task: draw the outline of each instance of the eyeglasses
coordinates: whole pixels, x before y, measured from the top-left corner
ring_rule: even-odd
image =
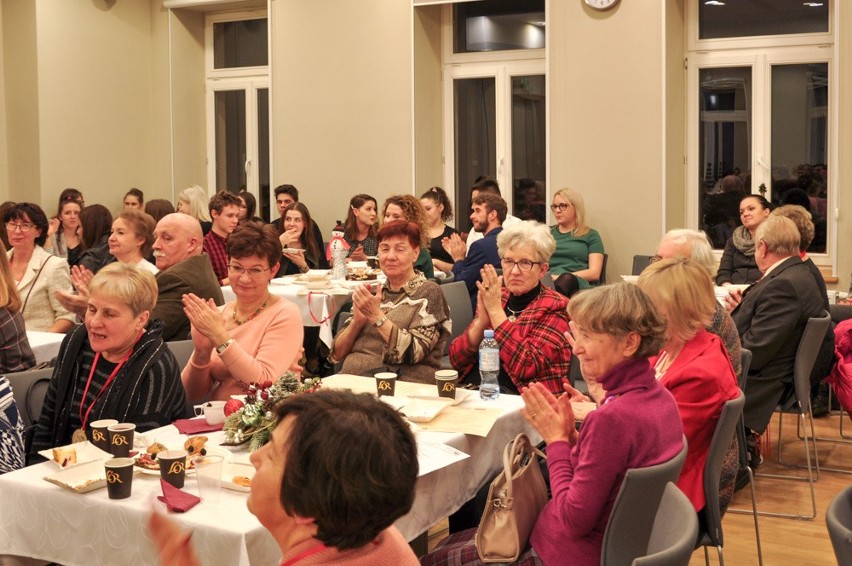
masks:
[[[19,223],[7,222],[5,225],[8,232],[13,232],[18,229],[21,233],[27,233],[31,231],[36,225],[29,223]]]
[[[501,258],[501,264],[503,268],[504,272],[509,273],[516,266],[523,272],[528,272],[536,265],[540,265],[544,262],[535,262],[528,260],[524,259],[519,261],[514,261],[510,259],[505,258]]]
[[[229,264],[228,268],[230,272],[240,278],[245,272],[250,278],[255,279],[260,278],[263,274],[271,269],[269,268],[254,267],[248,269],[238,265],[234,264]]]
[[[571,204],[563,203],[559,203],[557,204],[552,204],[550,205],[550,209],[555,212],[556,210],[562,211],[566,210],[570,205]]]

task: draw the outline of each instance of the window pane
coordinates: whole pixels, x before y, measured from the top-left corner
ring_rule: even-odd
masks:
[[[526,220],[546,221],[545,162],[546,151],[545,122],[545,75],[533,75],[531,76],[517,76],[512,78],[512,175],[513,183],[514,215]]]
[[[214,49],[214,68],[219,69],[226,68],[264,66],[268,65],[267,38],[267,19],[262,19],[246,20],[214,23],[213,27]]]
[[[771,2],[755,0],[699,0],[699,39],[706,39],[808,33],[828,33],[829,0],[824,0],[817,2],[805,2],[801,0],[771,0]]]
[[[457,213],[457,230],[465,232],[469,231],[471,225],[469,220],[470,198],[469,190],[479,176],[496,176],[495,93],[495,78],[458,79],[454,81],[454,126],[455,148],[455,205]]]
[[[246,187],[245,161],[246,157],[246,98],[244,89],[234,91],[220,91],[215,93],[216,190],[230,190],[234,192],[238,192]]]
[[[699,69],[699,151],[698,174],[701,193],[699,214],[701,227],[709,236],[714,248],[723,248],[734,229],[741,223],[739,217],[739,201],[745,193],[751,193],[750,167],[751,159],[751,121],[752,73],[751,67]]]
[[[257,91],[257,117],[258,123],[257,127],[258,135],[257,145],[258,149],[258,183],[260,210],[256,212],[261,218],[270,219],[270,196],[269,192],[270,186],[269,125],[269,88],[264,88]]]
[[[486,0],[478,2],[466,2],[455,4],[453,9],[454,41],[454,52],[459,53],[504,50],[545,48],[545,15],[544,0],[529,0],[522,2],[515,0]]]
[[[815,236],[808,252],[826,252],[826,217],[828,208],[827,161],[828,67],[826,63],[814,64],[776,65],[772,67],[772,103],[771,107],[773,202],[785,204],[798,204],[810,210],[815,230]]]

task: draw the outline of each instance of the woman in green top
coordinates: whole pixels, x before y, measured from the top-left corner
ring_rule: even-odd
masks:
[[[597,284],[601,276],[604,257],[604,249],[602,241],[597,231],[588,227],[585,223],[585,208],[581,195],[570,189],[564,188],[555,193],[551,207],[557,223],[550,229],[556,241],[556,250],[550,260],[550,270],[555,280],[567,273],[574,277],[561,278],[568,281],[565,286],[572,292]]]

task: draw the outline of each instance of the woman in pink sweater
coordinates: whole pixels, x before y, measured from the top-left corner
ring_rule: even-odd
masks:
[[[278,268],[282,252],[281,244],[273,227],[257,222],[247,222],[237,227],[227,240],[229,279],[237,300],[219,307],[192,294],[183,297],[184,310],[191,323],[194,350],[181,375],[188,400],[198,400],[209,396],[213,399],[226,400],[233,394],[243,394],[250,383],[274,382],[301,356],[300,349],[303,338],[303,326],[300,313],[296,306],[285,299],[271,295],[268,290],[268,285]]]

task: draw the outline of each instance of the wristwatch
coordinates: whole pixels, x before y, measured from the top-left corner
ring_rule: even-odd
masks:
[[[373,323],[375,327],[379,328],[380,327],[389,319],[385,316],[382,316],[380,319]]]
[[[235,341],[234,338],[229,338],[228,340],[216,347],[216,353],[220,355]]]

